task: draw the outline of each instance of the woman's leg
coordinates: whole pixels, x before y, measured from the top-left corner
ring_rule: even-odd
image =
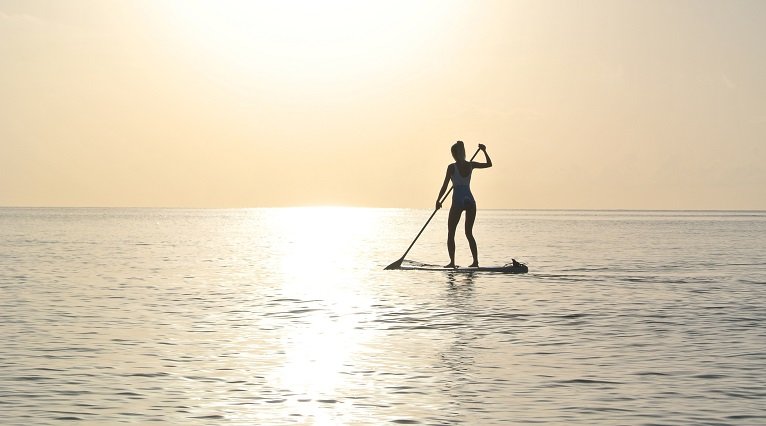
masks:
[[[455,267],[455,236],[456,228],[458,224],[460,219],[461,211],[458,207],[453,204],[450,209],[448,219],[448,232],[447,245],[450,261],[449,265],[445,265],[445,267]]]
[[[468,240],[470,248],[473,258],[473,263],[469,266],[474,267],[479,267],[478,258],[478,253],[477,244],[473,235],[472,230],[476,216],[476,206],[470,206],[466,209],[465,232],[466,236]]]

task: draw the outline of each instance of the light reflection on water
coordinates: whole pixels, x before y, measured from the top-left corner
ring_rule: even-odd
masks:
[[[530,262],[530,275],[518,276],[383,271],[408,245],[429,213],[417,210],[316,208],[312,209],[198,210],[0,209],[0,406],[0,424],[46,424],[68,419],[94,424],[159,421],[179,424],[378,424],[386,422],[434,424],[552,423],[585,424],[695,423],[764,424],[764,398],[766,255],[766,215],[756,213],[580,212],[480,211],[476,232],[484,264],[500,264],[515,256]],[[438,216],[412,251],[412,259],[434,263],[445,262],[444,217]],[[465,242],[458,239],[458,262],[470,260]]]

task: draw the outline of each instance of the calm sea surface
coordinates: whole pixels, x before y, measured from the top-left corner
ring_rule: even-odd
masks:
[[[530,274],[514,275],[382,270],[400,256],[431,212],[426,210],[317,208],[313,209],[196,210],[126,209],[0,209],[0,425],[164,423],[189,425],[252,424],[609,424],[766,424],[766,212],[480,211],[475,230],[483,265],[501,265],[515,258],[529,264]],[[446,212],[440,212],[407,258],[428,263],[446,264]],[[471,263],[467,243],[459,236],[457,263]]]

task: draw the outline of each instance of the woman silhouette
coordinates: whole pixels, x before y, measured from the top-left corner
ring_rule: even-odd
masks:
[[[466,161],[466,154],[464,145],[462,141],[458,141],[450,147],[455,163],[448,165],[445,178],[436,201],[436,210],[442,207],[440,201],[447,188],[448,183],[452,180],[453,188],[452,202],[448,218],[448,232],[447,245],[450,261],[444,268],[455,268],[455,233],[462,211],[466,211],[465,232],[473,258],[473,262],[470,267],[479,267],[477,245],[472,230],[476,215],[476,203],[470,189],[470,182],[473,169],[492,167],[492,162],[486,151],[486,146],[482,144],[477,145],[484,154],[485,158],[485,163]]]

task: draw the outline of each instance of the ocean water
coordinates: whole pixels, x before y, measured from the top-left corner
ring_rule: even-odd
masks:
[[[663,424],[766,424],[766,212],[509,211],[480,211],[475,229],[483,265],[503,265],[513,257],[529,264],[530,274],[516,275],[382,270],[399,257],[430,214],[428,210],[319,208],[222,210],[103,209],[0,209],[0,425],[159,423],[191,425],[496,424],[640,425]],[[407,258],[421,262],[446,264],[446,212],[440,212]],[[464,238],[458,237],[458,264],[468,264],[471,258]]]

